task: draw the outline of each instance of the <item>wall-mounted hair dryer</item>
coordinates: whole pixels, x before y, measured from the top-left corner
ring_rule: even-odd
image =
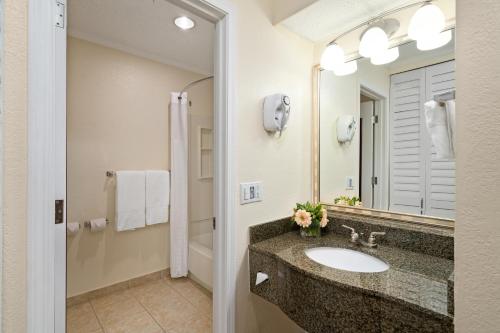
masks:
[[[351,141],[356,131],[357,123],[356,118],[352,115],[343,115],[338,117],[336,121],[337,133],[337,139],[339,143],[345,143]]]
[[[266,131],[271,132],[277,132],[281,133],[286,127],[286,124],[289,118],[290,112],[290,100],[288,96],[284,94],[276,94],[265,97],[263,107],[263,124]]]

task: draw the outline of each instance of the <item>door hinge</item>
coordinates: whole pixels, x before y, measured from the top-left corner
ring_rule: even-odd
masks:
[[[216,219],[217,218],[213,217],[212,226],[213,224],[213,230],[217,229],[216,228]]]
[[[55,200],[55,224],[60,224],[64,222],[64,200]]]
[[[55,25],[56,27],[64,29],[65,27],[65,5],[63,2],[57,1],[56,1],[56,6],[55,21]]]
[[[378,183],[378,177],[374,176],[374,178],[373,176],[371,180],[372,184],[373,185],[377,185]]]
[[[424,211],[424,198],[421,198],[420,202],[420,206],[421,210],[420,214],[423,215]]]
[[[371,118],[372,120],[372,124],[377,124],[379,120],[379,119],[378,115],[373,116]]]

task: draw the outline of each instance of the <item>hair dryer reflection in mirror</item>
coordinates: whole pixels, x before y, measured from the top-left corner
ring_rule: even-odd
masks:
[[[353,115],[342,115],[337,118],[336,124],[337,134],[337,139],[339,143],[346,143],[351,141],[356,131],[357,125],[357,121]]]

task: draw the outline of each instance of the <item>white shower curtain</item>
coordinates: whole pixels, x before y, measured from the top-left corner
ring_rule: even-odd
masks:
[[[180,93],[172,92],[171,95],[170,117],[171,131],[171,168],[170,235],[170,273],[172,278],[183,277],[188,276],[188,140],[187,93],[183,93],[181,100],[178,99]]]

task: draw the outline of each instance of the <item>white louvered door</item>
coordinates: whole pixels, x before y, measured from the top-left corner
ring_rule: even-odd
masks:
[[[425,194],[425,158],[422,149],[423,102],[425,98],[425,71],[419,70],[411,71],[391,76],[390,121],[390,211],[417,214],[422,214],[422,199]]]
[[[436,153],[431,141],[428,139],[428,153],[426,157],[426,178],[425,215],[435,216],[447,218],[455,218],[455,196],[456,191],[455,166],[455,159],[436,159]],[[426,68],[426,100],[432,100],[435,95],[445,93],[455,89],[455,61],[450,61],[444,63],[431,66]]]
[[[422,214],[439,217],[450,218],[455,218],[455,160],[436,159],[436,154],[425,125],[424,104],[427,100],[432,100],[435,95],[447,92],[455,89],[455,77],[454,61],[447,62],[391,76],[390,123],[390,211],[417,214]]]

